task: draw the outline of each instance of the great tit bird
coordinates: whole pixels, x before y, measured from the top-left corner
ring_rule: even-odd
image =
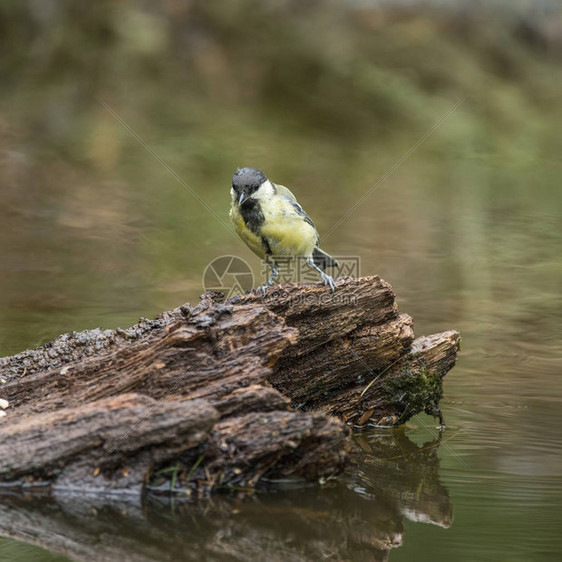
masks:
[[[308,265],[320,273],[322,282],[335,291],[334,278],[322,271],[328,267],[337,267],[337,261],[318,247],[319,237],[313,222],[300,205],[291,191],[282,185],[278,185],[269,180],[260,169],[246,167],[240,169],[233,175],[231,193],[232,200],[230,216],[238,235],[256,255],[265,260],[271,266],[271,276],[265,285],[261,288],[263,291],[272,285],[279,271],[279,266],[275,258],[282,256],[303,257]]]

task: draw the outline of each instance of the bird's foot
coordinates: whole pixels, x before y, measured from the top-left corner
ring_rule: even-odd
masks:
[[[275,283],[269,281],[263,285],[256,288],[256,292],[258,295],[265,296],[267,289],[273,285]]]
[[[265,296],[268,286],[266,283],[265,285],[259,286],[255,289],[255,291],[257,294],[258,295]]]
[[[335,284],[333,278],[329,275],[323,272],[321,274],[321,279],[323,284],[329,286],[332,292],[335,292]]]
[[[271,275],[267,282],[263,285],[258,287],[256,290],[257,294],[262,294],[262,296],[265,296],[267,289],[271,286],[275,284],[275,278],[279,271],[279,265],[274,261],[271,265],[271,271],[272,269]]]

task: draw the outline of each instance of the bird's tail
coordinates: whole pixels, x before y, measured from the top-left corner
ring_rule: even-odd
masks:
[[[313,260],[314,264],[324,270],[328,267],[337,267],[338,265],[337,261],[328,254],[322,250],[318,247],[315,247],[313,251]]]

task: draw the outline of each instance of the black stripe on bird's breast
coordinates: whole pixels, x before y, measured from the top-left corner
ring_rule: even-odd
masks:
[[[240,213],[247,228],[258,235],[259,231],[265,220],[260,203],[256,200],[250,198],[243,202],[240,208]]]
[[[268,255],[272,255],[272,251],[270,245],[268,241],[265,237],[262,236],[261,238],[261,242],[267,256]]]

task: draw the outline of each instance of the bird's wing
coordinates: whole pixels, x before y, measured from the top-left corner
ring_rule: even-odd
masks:
[[[278,193],[289,198],[290,199],[295,202],[297,202],[297,200],[293,193],[286,187],[282,185],[276,184],[274,184],[277,189]]]
[[[313,222],[301,206],[297,201],[294,195],[287,187],[280,185],[275,184],[280,196],[284,198],[291,204],[293,208],[300,217],[314,228],[316,227]]]

